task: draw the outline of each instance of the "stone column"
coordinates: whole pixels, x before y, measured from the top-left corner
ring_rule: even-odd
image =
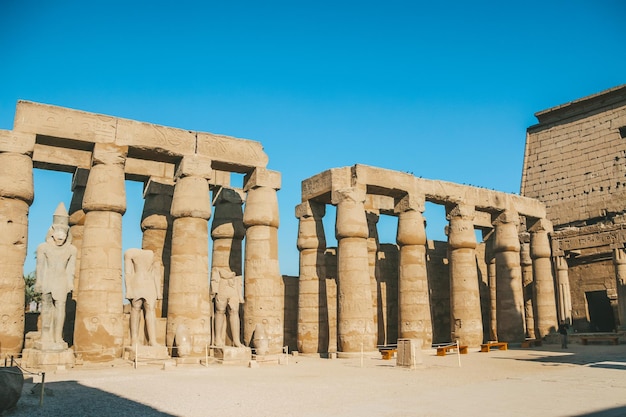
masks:
[[[167,317],[168,298],[170,269],[172,228],[171,208],[174,189],[174,182],[170,179],[151,177],[145,186],[143,194],[144,200],[144,206],[142,214],[141,228],[143,233],[142,238],[142,249],[153,251],[155,259],[160,259],[163,266],[163,273],[161,287],[163,290],[163,299],[156,301],[155,310],[155,314],[157,318],[162,318]]]
[[[96,143],[93,151],[92,166],[87,182],[82,206],[85,212],[83,241],[81,253],[80,272],[74,336],[75,351],[87,361],[106,361],[121,357],[124,333],[122,297],[122,216],[126,209],[124,166],[128,147],[121,147],[111,144]]]
[[[368,257],[368,227],[364,208],[365,192],[354,188],[340,189],[333,192],[333,204],[337,204],[336,217],[336,236],[338,243],[338,263],[337,267],[338,283],[338,350],[344,354],[360,353],[362,351],[371,352],[376,350],[376,328],[373,323],[372,296]]]
[[[449,256],[451,315],[451,341],[458,339],[460,344],[476,347],[483,342],[483,332],[480,302],[479,282],[475,249],[477,245],[473,223],[474,215],[474,207],[463,205],[458,205],[448,211],[447,216],[449,223],[447,230],[448,234]]]
[[[269,339],[269,354],[282,353],[284,328],[284,283],[280,273],[278,257],[278,235],[279,219],[277,194],[281,181],[280,173],[262,168],[256,168],[254,172],[247,176],[244,189],[247,193],[243,220],[246,227],[244,271],[244,343],[250,345],[255,329],[258,325],[263,327]]]
[[[523,294],[526,337],[534,339],[535,337],[535,326],[533,300],[534,298],[534,284],[532,262],[530,251],[530,237],[528,233],[524,233],[522,236],[522,240],[520,248],[520,262],[522,277]]]
[[[205,355],[205,348],[210,342],[210,327],[211,307],[209,291],[208,242],[208,220],[211,215],[211,205],[208,180],[212,177],[211,161],[196,155],[183,157],[177,171],[171,207],[172,231],[169,290],[168,294],[166,343],[172,355],[197,357]],[[181,335],[187,333],[188,345],[184,346],[182,340],[174,341],[177,334]],[[173,351],[174,342],[180,349]]]
[[[228,270],[234,272],[238,276],[242,276],[242,241],[245,235],[245,227],[243,221],[243,210],[242,206],[244,199],[241,190],[220,187],[213,190],[214,199],[213,197],[214,210],[211,228],[211,236],[213,240],[211,269]],[[236,340],[241,340],[241,335],[239,334]],[[211,344],[215,345],[217,341],[213,340]],[[239,310],[236,317],[240,319]],[[212,291],[217,291],[217,288],[213,288]],[[240,294],[243,288],[239,288]],[[235,320],[234,314],[232,319]],[[241,330],[241,323],[239,327]]]
[[[566,258],[562,256],[557,256],[555,259],[555,266],[557,271],[558,305],[558,317],[559,321],[564,320],[567,324],[572,324],[572,308],[570,287],[568,269],[568,264]]]
[[[497,282],[496,277],[496,266],[495,257],[493,249],[494,240],[494,232],[492,228],[489,232],[483,233],[483,240],[485,243],[485,261],[487,269],[489,292],[489,329],[488,334],[489,340],[498,341],[497,328],[497,315],[496,286]]]
[[[557,329],[557,322],[556,305],[554,287],[554,277],[551,259],[551,248],[548,234],[552,229],[552,225],[545,219],[541,219],[530,228],[530,253],[533,263],[534,285],[534,306],[536,315],[535,320],[536,336],[541,339]]]
[[[622,248],[613,249],[613,260],[615,267],[616,283],[618,299],[618,312],[619,330],[626,330],[626,251]]]
[[[33,163],[31,158],[35,143],[35,135],[1,130],[0,135],[0,253],[0,292],[2,299],[0,303],[0,358],[19,354],[22,348],[24,333],[24,315],[25,307],[24,284],[24,272],[23,267],[27,252],[28,222],[28,213],[34,197],[33,172]],[[40,233],[45,237],[45,229]]]
[[[72,237],[72,243],[77,249],[75,273],[74,285],[74,289],[72,293],[72,299],[77,300],[78,296],[80,269],[80,264],[82,244],[84,231],[85,213],[83,209],[83,200],[87,183],[89,172],[88,170],[79,168],[75,172],[72,179],[72,189],[73,193],[68,212],[69,216],[69,224]]]
[[[322,220],[325,213],[325,204],[308,201],[296,206],[296,216],[299,220],[299,224],[297,246],[300,252],[300,268],[298,306],[298,330],[297,341],[298,351],[304,354],[328,353],[329,339],[328,312],[327,308],[325,283],[326,273],[324,254],[326,247],[326,243]]]
[[[420,210],[408,210],[398,214],[398,225],[396,241],[399,246],[398,312],[399,332],[399,338],[421,339],[424,347],[430,347],[432,343],[432,328],[426,260],[426,236],[424,219]]]
[[[382,299],[379,282],[379,275],[377,258],[379,249],[379,241],[377,228],[377,224],[380,218],[379,213],[370,210],[366,210],[366,217],[368,228],[367,251],[368,249],[368,266],[370,277],[370,284],[372,295],[372,309],[373,315],[372,319],[376,330],[376,341],[377,345],[384,345],[386,331],[384,319],[383,310],[386,306]]]
[[[498,216],[495,222],[495,231],[494,250],[496,262],[496,279],[497,329],[499,340],[509,342],[522,342],[525,338],[524,302],[520,261],[520,243],[518,233],[519,216],[515,213],[507,210]]]

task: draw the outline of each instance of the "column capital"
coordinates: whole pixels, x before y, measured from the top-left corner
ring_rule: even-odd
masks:
[[[212,179],[214,174],[213,170],[211,166],[212,159],[195,154],[193,155],[184,156],[176,169],[175,178],[178,179],[190,176],[199,177],[208,180]]]
[[[325,204],[312,201],[309,200],[301,203],[295,207],[295,217],[299,219],[309,217],[320,218],[324,217],[326,209],[326,205]]]

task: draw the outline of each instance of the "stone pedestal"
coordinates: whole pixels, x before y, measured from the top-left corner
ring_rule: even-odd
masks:
[[[248,365],[252,358],[252,353],[250,347],[233,347],[225,346],[223,347],[219,347],[213,348],[214,353],[214,357],[218,359],[221,364],[226,365]]]
[[[134,361],[136,358],[138,362],[144,361],[155,360],[165,360],[170,358],[167,347],[165,346],[156,346],[141,345],[137,346],[124,346],[124,358],[128,360]]]
[[[76,361],[73,349],[68,348],[67,343],[42,342],[38,340],[33,342],[33,348],[27,348],[22,351],[22,366],[27,368],[46,369],[54,369],[60,367],[74,367]]]
[[[423,344],[422,339],[398,339],[397,352],[397,360],[396,365],[413,369],[419,364],[423,362],[421,349]]]

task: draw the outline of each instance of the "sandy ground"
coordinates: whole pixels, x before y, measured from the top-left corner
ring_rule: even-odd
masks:
[[[172,367],[145,364],[134,369],[131,363],[121,361],[104,365],[87,364],[73,369],[46,373],[44,405],[39,408],[39,393],[31,393],[35,386],[31,377],[26,379],[23,394],[15,409],[5,412],[2,416],[230,416],[271,417],[294,416],[611,416],[626,416],[626,345],[573,345],[566,351],[553,344],[537,348],[480,353],[475,349],[460,357],[455,354],[437,358],[434,350],[422,351],[423,363],[413,370],[396,366],[396,359],[366,358],[361,365],[361,359],[324,359],[290,355],[288,365],[264,365],[254,368],[219,365],[184,365]]]

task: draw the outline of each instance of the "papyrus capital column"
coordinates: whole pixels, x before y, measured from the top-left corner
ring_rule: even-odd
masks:
[[[532,263],[532,259],[530,253],[530,236],[527,232],[520,234],[520,263],[522,275],[523,296],[526,331],[526,337],[534,339],[535,337],[535,325],[533,301],[534,297],[534,283]]]
[[[169,290],[168,294],[166,343],[172,354],[181,356],[187,354],[182,349],[176,352],[172,350],[179,325],[190,336],[189,356],[200,356],[205,354],[206,347],[210,342],[210,324],[211,308],[209,291],[208,242],[208,220],[211,216],[211,205],[208,180],[212,178],[211,160],[196,155],[183,157],[177,171],[171,207],[172,231]]]
[[[326,300],[325,280],[326,274],[324,254],[326,247],[326,243],[322,220],[325,213],[325,204],[308,201],[296,206],[295,214],[299,221],[297,246],[300,253],[300,263],[298,309],[298,330],[297,341],[298,351],[305,354],[310,353],[324,353],[328,351],[329,337],[328,316]]]
[[[145,185],[143,193],[144,203],[141,222],[142,238],[142,249],[153,251],[155,258],[160,259],[163,266],[163,272],[161,284],[163,299],[156,301],[155,312],[157,318],[167,317],[167,304],[169,297],[169,284],[171,249],[171,241],[172,225],[171,208],[174,189],[174,181],[170,179],[151,177]]]
[[[476,263],[476,250],[477,245],[473,222],[474,216],[474,207],[460,204],[448,209],[447,216],[449,223],[447,229],[449,250],[450,268],[451,321],[452,325],[451,334],[452,340],[458,339],[462,345],[477,346],[483,342],[483,332],[481,311],[478,273]]]
[[[557,324],[556,303],[554,289],[554,277],[551,259],[551,250],[549,234],[552,230],[552,225],[547,219],[539,219],[537,222],[529,227],[530,235],[530,254],[533,263],[534,285],[534,306],[536,314],[535,321],[535,327],[538,333],[536,336],[542,338],[556,330]]]
[[[72,293],[72,297],[75,301],[78,297],[79,282],[80,274],[80,263],[84,230],[85,216],[85,212],[83,209],[83,200],[90,170],[78,168],[74,173],[72,179],[72,198],[70,204],[68,213],[70,217],[68,222],[72,236],[72,243],[77,249],[75,273],[74,286],[74,290]],[[75,319],[75,310],[74,317]]]
[[[572,312],[571,295],[568,270],[569,268],[566,258],[563,256],[556,256],[554,260],[556,271],[556,276],[558,293],[558,317],[559,321],[564,320],[567,324],[572,324]]]
[[[0,306],[0,358],[6,355],[16,355],[21,352],[24,333],[24,272],[23,267],[27,252],[28,222],[28,213],[34,197],[32,152],[35,144],[35,135],[9,131],[0,130],[0,253],[0,292],[2,299]],[[41,234],[45,236],[45,229]]]
[[[421,339],[424,347],[430,347],[432,343],[432,326],[426,262],[426,242],[425,221],[420,210],[409,209],[398,214],[398,225],[396,241],[399,246],[398,317],[400,338]]]
[[[279,220],[277,192],[280,188],[281,178],[280,173],[262,168],[257,168],[246,177],[244,189],[247,193],[243,219],[246,229],[244,271],[244,292],[245,296],[244,311],[244,342],[250,344],[256,325],[262,325],[269,339],[269,354],[276,354],[282,352],[284,329],[284,285],[280,272],[278,258],[278,234]]]
[[[347,188],[334,191],[332,196],[333,204],[337,205],[336,216],[336,236],[338,243],[338,347],[341,353],[358,353],[362,349],[368,352],[376,350],[376,328],[373,323],[372,296],[368,259],[368,243],[369,231],[364,207],[365,197],[365,192],[356,188]]]
[[[519,218],[518,214],[510,210],[506,210],[498,216],[494,223],[495,229],[494,244],[493,248],[496,260],[496,286],[497,322],[498,336],[500,340],[510,342],[522,342],[525,338],[524,302],[520,261],[520,242],[518,232]]]
[[[619,305],[618,314],[620,329],[626,329],[626,251],[622,248],[615,248],[613,251],[613,261],[615,266],[616,284],[618,296],[618,307]]]
[[[84,359],[94,361],[105,361],[121,356],[124,333],[122,299],[122,216],[126,209],[124,166],[128,149],[111,144],[96,143],[92,155],[92,167],[88,177],[83,199],[83,209],[85,213],[83,240],[81,251],[80,272],[74,337],[75,349]]]

